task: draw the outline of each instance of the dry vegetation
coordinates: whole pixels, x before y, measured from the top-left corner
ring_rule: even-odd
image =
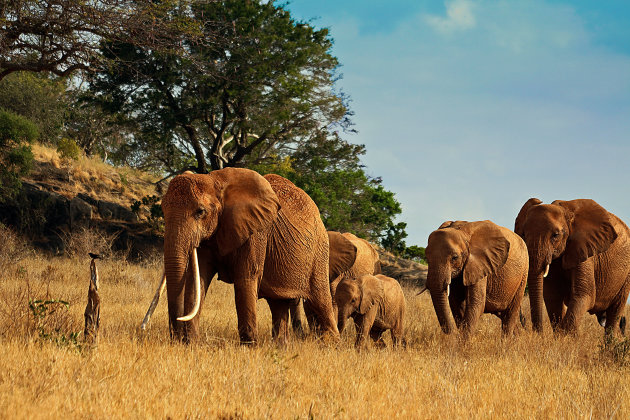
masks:
[[[77,160],[60,157],[59,153],[54,149],[44,145],[34,144],[32,148],[35,160],[35,168],[26,179],[32,181],[46,183],[48,187],[70,198],[79,193],[85,193],[99,199],[118,203],[129,208],[135,200],[140,200],[146,196],[157,194],[155,182],[160,178],[147,173],[127,167],[114,167],[104,162],[98,157],[87,157],[81,154]]]
[[[540,337],[522,329],[516,338],[501,340],[498,320],[486,314],[473,340],[465,345],[440,333],[428,294],[418,296],[408,288],[408,349],[399,351],[371,349],[359,353],[352,347],[351,330],[344,333],[341,345],[330,347],[313,340],[291,342],[287,347],[277,347],[270,339],[270,313],[264,300],[258,304],[260,343],[256,349],[238,346],[232,286],[218,281],[212,284],[202,315],[203,338],[195,345],[185,346],[169,342],[165,302],[160,302],[146,338],[139,337],[136,332],[161,273],[160,259],[135,265],[115,256],[99,263],[101,279],[101,332],[99,346],[93,350],[81,349],[81,339],[72,333],[81,331],[89,276],[88,259],[40,258],[22,247],[15,236],[0,249],[0,418],[380,418],[387,417],[410,418],[628,418],[630,411],[630,353],[620,348],[601,350],[603,332],[592,316],[585,319],[581,337],[553,337],[549,331]],[[52,301],[36,316],[28,301]],[[56,299],[69,302],[69,309]]]

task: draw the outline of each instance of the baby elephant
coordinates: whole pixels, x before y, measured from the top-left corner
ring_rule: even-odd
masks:
[[[438,320],[443,331],[448,334],[460,328],[465,339],[472,332],[482,312],[496,314],[502,321],[502,331],[506,336],[512,333],[519,318],[519,311],[526,284],[528,271],[528,252],[524,241],[509,229],[498,226],[489,221],[469,222],[449,222],[442,223],[439,229],[430,234],[425,252],[428,263],[428,272],[426,285],[430,293]]]
[[[378,275],[364,275],[357,278],[344,278],[338,285],[335,296],[335,300],[338,307],[338,328],[341,334],[345,326],[346,321],[350,316],[354,320],[357,330],[356,346],[361,347],[365,345],[368,332],[374,342],[379,346],[385,346],[382,335],[386,330],[390,329],[394,347],[404,343],[403,339],[404,317],[406,305],[404,296],[400,284],[394,279],[380,274]]]

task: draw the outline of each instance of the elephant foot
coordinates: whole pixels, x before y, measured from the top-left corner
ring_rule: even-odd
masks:
[[[323,343],[327,345],[335,345],[340,342],[340,335],[338,332],[332,331],[325,331],[319,336],[319,340]]]
[[[243,332],[239,333],[240,343],[241,345],[253,347],[257,345],[257,335],[247,331],[248,332]]]

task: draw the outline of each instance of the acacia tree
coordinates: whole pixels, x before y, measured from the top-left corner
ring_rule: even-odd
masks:
[[[317,30],[306,23],[295,21],[285,9],[270,2],[230,0],[217,3],[196,3],[192,8],[194,17],[204,29],[206,37],[223,40],[217,43],[192,43],[187,46],[190,56],[186,57],[140,48],[136,45],[122,43],[110,44],[104,54],[121,59],[108,71],[97,75],[91,82],[92,90],[98,95],[109,110],[124,114],[138,124],[139,130],[118,156],[132,156],[136,165],[155,168],[157,164],[171,174],[190,168],[204,174],[210,169],[261,163],[287,148],[296,148],[325,133],[332,127],[348,129],[350,124],[343,95],[334,90],[338,61],[330,52],[332,42],[326,29]]]
[[[95,70],[104,64],[100,48],[103,40],[132,42],[143,47],[163,50],[180,51],[178,41],[182,34],[186,33],[190,39],[198,30],[186,17],[189,6],[187,1],[164,0],[159,2],[147,0],[5,0],[0,2],[0,80],[9,74],[18,71],[49,72],[59,76],[65,76],[76,70]]]

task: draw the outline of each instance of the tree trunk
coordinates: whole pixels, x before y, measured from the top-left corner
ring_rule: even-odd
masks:
[[[190,125],[191,124],[182,125],[187,134],[189,138],[191,144],[195,153],[195,157],[197,161],[197,172],[203,174],[208,173],[206,162],[203,150],[199,141],[195,128]]]
[[[96,345],[98,337],[98,331],[100,323],[100,298],[98,292],[99,284],[98,273],[95,262],[95,259],[92,259],[90,265],[91,276],[88,294],[88,299],[84,314],[85,321],[84,336],[84,341],[90,345]]]

